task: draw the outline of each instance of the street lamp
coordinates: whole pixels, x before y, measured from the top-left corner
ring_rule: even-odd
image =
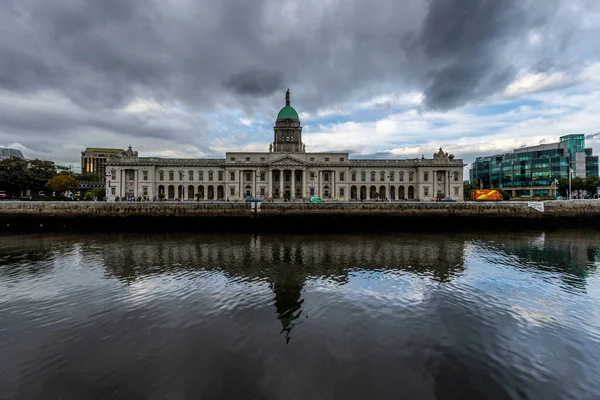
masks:
[[[569,200],[572,200],[572,182],[571,182],[573,170],[572,170],[569,165]]]
[[[105,197],[108,202],[109,197],[110,185],[110,180],[112,176],[112,174],[110,171],[106,171],[105,174]]]

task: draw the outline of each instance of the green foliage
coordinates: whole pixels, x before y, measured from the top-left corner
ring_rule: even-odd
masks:
[[[469,199],[470,193],[473,190],[479,189],[479,188],[476,184],[472,183],[465,183],[463,189],[464,196],[466,200]]]
[[[83,196],[83,199],[87,201],[91,201],[95,199],[99,201],[103,201],[105,196],[105,190],[100,188],[97,188],[86,191]]]
[[[100,180],[98,176],[96,174],[90,173],[83,173],[81,174],[75,174],[75,177],[78,181],[97,182]]]
[[[196,193],[195,196],[195,197],[198,202],[201,198],[201,194],[200,193]]]
[[[446,197],[445,193],[437,193],[436,197],[438,198],[436,199],[444,199]]]
[[[30,161],[14,157],[0,161],[0,190],[4,190],[13,195],[19,196],[28,189],[35,193],[43,190],[48,180],[56,176],[55,169],[53,163],[36,159]]]
[[[58,193],[56,194],[61,194],[67,191],[72,191],[76,190],[78,186],[78,182],[73,176],[69,175],[58,175],[47,181],[45,187],[52,191]]]

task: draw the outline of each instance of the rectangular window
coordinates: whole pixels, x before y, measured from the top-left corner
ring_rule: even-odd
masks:
[[[371,173],[370,181],[371,179],[371,181],[375,181],[375,173]]]
[[[313,181],[314,181],[315,175],[314,171],[313,173],[312,171],[310,174],[310,180]]]
[[[111,187],[111,195],[115,195],[116,193],[116,189],[115,187]]]
[[[189,181],[193,181],[194,172],[193,171],[189,171],[188,174],[188,179]]]
[[[351,175],[351,179],[354,183],[356,180],[356,173],[352,173]]]
[[[235,157],[230,157],[230,161],[235,161]]]
[[[200,171],[199,174],[199,181],[203,181],[204,179],[204,175],[203,171]]]
[[[424,180],[425,182],[429,181],[429,174],[428,172],[424,172]]]
[[[428,196],[429,194],[429,189],[428,187],[424,187],[424,196]]]
[[[251,173],[246,173],[246,181],[251,181]]]
[[[437,173],[437,181],[440,182],[442,181],[442,175],[441,173]]]
[[[395,179],[395,172],[390,172],[390,181],[392,181],[392,183]]]
[[[409,181],[411,182],[413,181],[414,173],[415,172],[409,172]]]
[[[265,162],[264,161],[266,160],[265,157],[261,157],[260,160],[261,161]]]
[[[344,162],[344,158],[342,156],[340,159],[340,162]]]
[[[386,173],[382,172],[380,174],[380,181],[383,181],[381,182],[385,181],[385,174]]]
[[[183,178],[184,174],[181,170],[179,173],[179,180],[182,181],[183,181]]]
[[[314,157],[310,157],[310,161],[313,162],[315,161],[315,158]]]
[[[260,175],[260,180],[264,182],[266,179],[266,174],[265,172],[261,172]]]
[[[147,196],[148,194],[148,187],[143,187],[143,196]]]
[[[400,172],[399,175],[399,179],[402,183],[404,180],[404,172]]]
[[[235,181],[235,172],[231,172],[230,175],[230,179],[231,181]]]
[[[314,188],[310,188],[310,196],[314,196],[315,194],[315,190]]]
[[[460,188],[456,187],[454,189],[454,196],[459,196],[459,189]]]
[[[246,161],[250,161],[250,157],[246,157],[245,159]]]
[[[459,179],[459,172],[454,172],[454,180],[456,183]]]
[[[223,180],[224,174],[221,170],[219,173],[218,171],[218,180],[221,181]]]
[[[174,180],[174,174],[173,172],[169,172],[169,180],[172,181]]]
[[[260,195],[263,196],[265,195],[265,188],[260,188]]]
[[[146,181],[148,180],[148,171],[143,171],[143,180]]]
[[[366,181],[366,173],[362,172],[364,173],[361,173],[361,181],[364,181],[362,182]]]
[[[340,172],[339,174],[339,178],[340,182],[343,182],[345,177],[345,176],[344,172]]]
[[[329,180],[329,173],[325,173],[323,174],[324,178],[324,182],[328,182]]]
[[[235,195],[235,187],[230,187],[230,195],[233,196]]]
[[[159,172],[159,180],[162,181],[164,180],[164,172],[160,171],[162,172]]]
[[[329,161],[329,157],[325,157],[325,161],[328,162]]]
[[[209,172],[208,175],[208,179],[209,181],[213,181],[213,172]]]
[[[345,196],[345,192],[344,188],[340,188],[339,193],[340,191],[340,197],[344,197]]]

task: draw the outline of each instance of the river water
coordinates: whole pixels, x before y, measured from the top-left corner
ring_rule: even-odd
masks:
[[[0,236],[0,399],[511,399],[600,399],[600,233],[592,231],[438,234],[349,235],[151,234],[34,235]]]

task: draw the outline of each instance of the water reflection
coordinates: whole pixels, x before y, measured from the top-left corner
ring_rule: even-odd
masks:
[[[435,235],[253,235],[125,234],[78,236],[7,236],[0,239],[0,369],[0,386],[9,398],[260,398],[396,398],[400,392],[406,398],[452,399],[457,398],[579,398],[599,394],[594,385],[600,376],[596,359],[600,356],[600,283],[596,274],[600,241],[598,232],[568,232]]]

